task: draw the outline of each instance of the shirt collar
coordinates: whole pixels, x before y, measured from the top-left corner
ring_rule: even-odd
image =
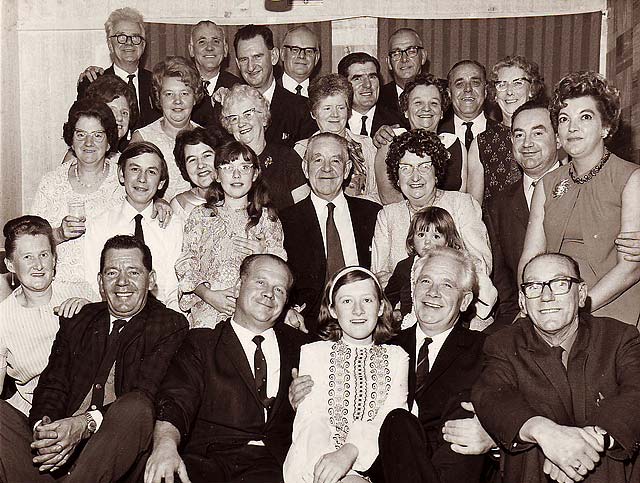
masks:
[[[348,205],[343,191],[341,190],[336,197],[332,200],[328,201],[321,198],[316,195],[311,190],[310,196],[316,212],[321,212],[326,206],[330,202],[334,204],[336,210],[348,209]]]
[[[241,341],[253,343],[253,338],[257,335],[262,335],[265,339],[269,339],[276,336],[273,327],[267,329],[261,333],[257,334],[239,324],[231,317],[231,325],[235,332],[238,337]]]
[[[539,178],[535,179],[529,176],[523,170],[523,179],[524,187],[527,188],[533,183],[538,181],[548,173],[553,171],[559,167],[560,165],[560,161],[558,160],[541,176]]]
[[[470,121],[466,121],[454,114],[454,124],[457,130],[462,127],[464,122],[473,122],[472,129],[474,131],[476,131],[476,127],[483,131],[486,127],[486,118],[484,112],[481,112],[477,117]]]
[[[215,87],[217,83],[220,73],[218,70],[218,74],[209,79],[206,79],[202,77],[202,82],[208,81],[209,83],[207,90],[206,88],[207,93],[209,96],[213,95]]]
[[[418,321],[416,324],[416,342],[422,341],[427,337],[431,338],[433,342],[441,346],[447,338],[455,326],[455,325],[441,333],[437,334],[433,336],[427,336],[422,330]]]
[[[121,209],[121,216],[123,220],[132,221],[137,214],[142,214],[144,220],[150,221],[152,219],[153,209],[153,201],[151,201],[145,209],[139,212],[125,199],[123,202]]]
[[[269,101],[270,105],[271,104],[273,97],[276,85],[275,78],[272,82],[272,83],[268,89],[262,94],[265,99]]]
[[[284,71],[282,78],[282,83],[285,88],[290,91],[295,92],[295,88],[299,85],[303,86],[303,91],[307,90],[311,79],[308,78],[300,82],[297,81],[291,77]]]
[[[352,120],[356,120],[361,122],[360,119],[365,116],[367,116],[367,120],[369,120],[373,118],[375,114],[376,105],[374,104],[368,111],[363,114],[361,114],[354,109],[352,109],[352,113],[351,118]]]
[[[128,76],[132,74],[135,75],[134,81],[136,81],[138,78],[139,69],[137,69],[132,73],[130,73],[120,68],[114,63],[113,66],[115,76],[116,75],[122,79],[126,82],[128,82]]]
[[[404,90],[404,89],[400,87],[397,83],[394,82],[395,84],[396,89],[398,98],[399,99]]]

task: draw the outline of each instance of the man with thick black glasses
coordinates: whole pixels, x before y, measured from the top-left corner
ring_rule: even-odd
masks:
[[[487,338],[484,347],[484,365],[482,375],[473,388],[472,399],[480,422],[499,444],[502,451],[505,483],[525,481],[529,483],[548,482],[548,477],[559,482],[580,481],[587,478],[589,482],[630,482],[631,467],[640,446],[640,407],[637,403],[640,397],[640,338],[637,329],[614,319],[593,317],[584,311],[588,296],[586,284],[582,281],[577,263],[566,255],[550,253],[536,256],[525,266],[519,296],[520,308],[527,316]]]
[[[291,29],[285,34],[280,52],[284,71],[280,83],[283,87],[294,94],[306,97],[308,98],[308,90],[310,79],[320,59],[320,54],[319,41],[316,35],[312,30],[305,26],[298,26]]]

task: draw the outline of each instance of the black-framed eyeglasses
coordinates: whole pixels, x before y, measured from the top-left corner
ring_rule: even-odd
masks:
[[[494,84],[496,90],[501,92],[507,90],[510,85],[513,90],[521,91],[520,90],[524,89],[527,83],[531,83],[530,79],[524,78],[517,78],[511,81],[512,82],[506,81],[495,81]]]
[[[527,299],[533,299],[541,297],[545,286],[548,286],[553,295],[562,295],[567,293],[571,290],[573,283],[581,283],[582,280],[574,277],[562,276],[545,282],[537,281],[525,282],[520,285],[521,290]]]
[[[309,57],[315,55],[320,49],[313,47],[303,47],[288,45],[283,45],[283,47],[289,50],[295,57],[300,56],[301,53],[303,57]]]
[[[404,49],[399,49],[391,51],[388,54],[391,60],[396,61],[400,60],[404,54],[405,55],[410,58],[413,58],[417,56],[420,50],[423,50],[423,47],[419,46],[411,46]]]
[[[129,41],[134,45],[139,45],[146,39],[140,35],[136,34],[132,35],[122,34],[117,34],[109,37],[110,38],[115,38],[119,44],[125,45]]]

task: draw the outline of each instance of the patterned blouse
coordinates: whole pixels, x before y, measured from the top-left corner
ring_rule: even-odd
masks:
[[[184,226],[184,235],[181,255],[176,262],[175,268],[178,279],[180,309],[184,311],[191,310],[190,323],[191,327],[214,327],[219,322],[229,317],[220,312],[193,293],[197,286],[202,283],[208,284],[211,290],[223,290],[234,286],[239,276],[240,265],[245,256],[234,247],[233,238],[238,237],[265,241],[267,252],[281,257],[286,260],[286,253],[283,247],[283,230],[279,220],[272,221],[265,208],[259,222],[246,233],[246,227],[248,216],[246,209],[237,210],[229,209],[222,205],[212,209],[202,205],[193,209]]]
[[[302,375],[310,375],[314,383],[311,393],[302,401],[297,410],[294,422],[293,441],[284,465],[285,482],[312,482],[314,465],[322,455],[336,451],[347,443],[354,444],[360,452],[349,474],[368,470],[378,455],[378,434],[384,419],[392,409],[407,407],[408,356],[401,347],[390,345],[374,345],[360,346],[349,344],[342,339],[336,342],[324,341],[307,344],[301,348],[299,370]]]

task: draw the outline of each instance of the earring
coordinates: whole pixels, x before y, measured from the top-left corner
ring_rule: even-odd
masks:
[[[10,283],[12,287],[15,287],[15,283],[14,274],[15,273],[11,272],[11,283]]]

